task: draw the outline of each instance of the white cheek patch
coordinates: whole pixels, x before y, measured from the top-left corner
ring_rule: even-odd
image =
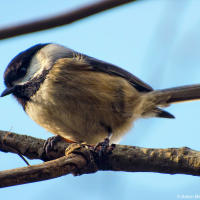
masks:
[[[44,70],[49,70],[52,66],[58,59],[66,57],[71,51],[71,50],[59,45],[55,44],[50,44],[44,47],[36,53],[36,54],[32,59],[28,67],[26,75],[20,79],[12,83],[15,85],[22,85],[26,83],[35,77],[41,76]]]
[[[26,83],[35,77],[40,76],[42,73],[45,68],[46,70],[46,66],[50,65],[50,62],[49,64],[48,59],[45,59],[45,56],[42,52],[38,54],[34,57],[33,58],[30,63],[29,67],[28,67],[26,75],[20,79],[14,82],[14,85],[22,85]]]
[[[33,78],[36,73],[40,68],[40,64],[35,60],[37,59],[33,59],[30,64],[30,66],[27,71],[26,75],[20,79],[14,82],[14,85],[22,85],[29,81],[32,77]]]

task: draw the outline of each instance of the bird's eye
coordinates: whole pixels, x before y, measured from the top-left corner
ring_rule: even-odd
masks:
[[[19,69],[18,74],[20,77],[24,76],[26,73],[27,69],[24,67],[23,67]]]

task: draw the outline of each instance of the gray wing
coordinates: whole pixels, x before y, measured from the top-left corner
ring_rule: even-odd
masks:
[[[92,68],[91,70],[96,71],[107,73],[113,75],[119,76],[125,79],[139,91],[142,92],[149,92],[153,90],[153,88],[132,74],[121,68],[116,66],[91,57],[87,56],[84,55],[84,58],[86,61]]]

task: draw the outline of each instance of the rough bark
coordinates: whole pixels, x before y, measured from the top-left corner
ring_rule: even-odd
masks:
[[[185,174],[200,176],[200,152],[191,149],[186,147],[178,148],[157,149],[120,145],[115,145],[111,152],[105,155],[102,160],[99,156],[99,154],[95,152],[93,147],[85,145],[81,145],[73,151],[67,156],[65,156],[65,150],[70,144],[63,141],[58,142],[54,147],[52,151],[51,150],[47,156],[42,148],[46,140],[39,139],[32,137],[4,131],[0,131],[0,150],[6,152],[19,153],[31,159],[52,160],[39,165],[36,165],[10,170],[0,172],[0,187],[3,187],[21,184],[50,179],[53,178],[71,173],[75,175],[79,175],[89,173],[93,173],[99,170],[126,171],[127,172],[153,172],[173,174]]]

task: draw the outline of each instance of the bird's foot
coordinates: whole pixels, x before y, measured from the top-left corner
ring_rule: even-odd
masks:
[[[97,162],[99,162],[103,161],[106,156],[110,155],[115,147],[115,144],[111,144],[110,146],[110,137],[107,137],[103,140],[105,141],[99,142],[94,148],[94,152],[97,154],[97,158],[98,156]]]
[[[59,142],[63,141],[69,143],[74,143],[74,141],[69,140],[58,135],[51,137],[46,140],[43,147],[44,157],[43,155],[45,161],[50,160],[51,160],[52,157],[53,159],[55,152],[55,145]]]
[[[68,155],[74,152],[76,152],[77,149],[78,151],[81,147],[85,147],[88,148],[88,145],[85,143],[73,143],[71,144],[66,148],[65,153],[66,156],[70,156]]]
[[[52,137],[50,137],[46,140],[43,147],[44,151],[46,154],[47,155],[52,151],[55,144],[63,139],[63,138],[58,135]]]

